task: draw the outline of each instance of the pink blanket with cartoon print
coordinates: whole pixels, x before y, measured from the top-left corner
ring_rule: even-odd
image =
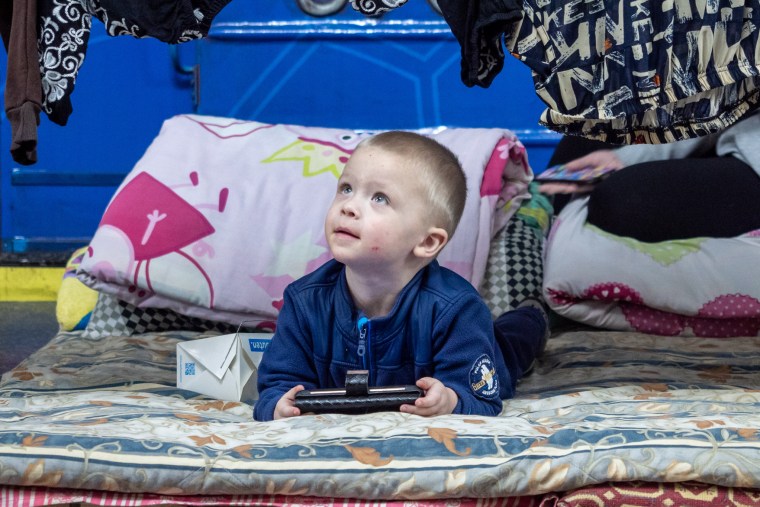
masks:
[[[238,324],[243,320],[261,323],[275,321],[285,286],[324,263],[330,256],[323,234],[323,217],[333,197],[341,170],[357,143],[370,133],[336,129],[271,124],[195,115],[181,115],[166,120],[158,136],[119,187],[104,213],[77,275],[89,286],[140,307],[168,308],[186,315]],[[508,130],[467,128],[424,132],[450,148],[460,159],[467,175],[468,198],[459,228],[439,258],[441,264],[456,271],[478,288],[483,278],[491,240],[528,195],[527,186],[533,177],[524,147]]]

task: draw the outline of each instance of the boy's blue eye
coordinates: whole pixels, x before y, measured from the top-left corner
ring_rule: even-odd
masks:
[[[387,197],[383,194],[378,193],[373,196],[372,201],[381,204],[387,204],[389,201]]]
[[[338,191],[343,194],[350,194],[352,190],[349,184],[342,184],[341,186],[340,184]]]

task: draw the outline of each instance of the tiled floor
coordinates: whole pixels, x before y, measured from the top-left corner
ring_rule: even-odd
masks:
[[[18,365],[21,361],[53,338],[58,329],[55,313],[55,302],[8,302],[2,301],[0,305],[0,374],[4,373]]]

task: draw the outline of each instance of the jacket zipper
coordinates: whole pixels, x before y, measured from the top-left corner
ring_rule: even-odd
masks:
[[[363,316],[358,319],[357,325],[359,336],[359,341],[357,349],[357,354],[361,357],[363,368],[366,370],[370,370],[371,363],[370,320]],[[372,379],[372,375],[370,371],[370,382]]]

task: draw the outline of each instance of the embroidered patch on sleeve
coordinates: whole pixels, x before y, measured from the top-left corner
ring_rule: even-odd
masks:
[[[494,364],[488,355],[483,354],[474,362],[469,374],[470,386],[475,395],[481,398],[489,399],[499,394],[499,383]]]

